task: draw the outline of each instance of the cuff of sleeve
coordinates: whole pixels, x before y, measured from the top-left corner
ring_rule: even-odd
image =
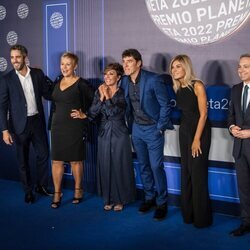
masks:
[[[232,129],[235,125],[234,124],[229,127],[229,131],[232,132]]]

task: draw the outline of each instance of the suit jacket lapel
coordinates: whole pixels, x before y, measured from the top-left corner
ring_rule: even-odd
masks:
[[[26,103],[26,99],[24,93],[23,88],[19,79],[18,75],[17,75],[15,70],[13,70],[13,73],[11,77],[13,82],[13,84],[14,82],[18,90],[22,95]]]
[[[33,70],[30,68],[30,73],[32,81],[34,92],[36,101],[37,103],[39,90],[38,88],[38,84],[36,80],[36,77]]]
[[[242,104],[241,106],[242,100],[242,92],[243,84],[242,82],[239,86],[239,88],[237,90],[237,95],[236,96],[237,100],[236,101],[238,108],[241,114],[242,112],[242,106],[241,108]]]
[[[142,105],[143,101],[142,103],[144,93],[145,85],[145,73],[142,69],[141,71],[140,82],[140,104],[142,108]]]

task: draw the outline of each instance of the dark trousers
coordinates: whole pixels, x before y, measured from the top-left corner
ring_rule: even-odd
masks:
[[[242,220],[244,225],[250,225],[250,160],[249,147],[247,147],[246,142],[245,140],[242,140],[241,151],[240,156],[239,158],[235,160],[235,164],[237,176],[238,188],[241,210],[241,214]]]
[[[203,131],[203,137],[201,138],[201,142],[202,154],[197,157],[193,158],[192,155],[191,147],[193,140],[193,136],[190,135],[189,131],[184,129],[180,128],[180,132],[179,137],[180,141],[181,161],[181,208],[183,219],[185,223],[192,223],[198,227],[206,227],[212,224],[212,213],[211,204],[209,196],[208,185],[208,157],[210,145],[210,130]]]
[[[164,137],[157,128],[156,125],[150,125],[148,126],[135,124],[134,122],[132,132],[132,138],[133,146],[137,154],[137,158],[139,163],[141,177],[144,190],[145,197],[146,201],[151,199],[156,198],[157,205],[161,205],[167,202],[167,183],[166,174],[164,170],[163,159]],[[156,187],[156,192],[154,191]]]
[[[37,185],[48,186],[48,160],[49,154],[47,136],[43,123],[39,115],[35,115],[27,118],[27,123],[25,129],[22,134],[15,135],[15,139],[17,152],[17,156],[19,164],[20,177],[25,193],[31,192],[33,187],[31,176],[30,166],[29,161],[29,156],[30,146],[32,143],[36,156],[36,165],[37,181]]]

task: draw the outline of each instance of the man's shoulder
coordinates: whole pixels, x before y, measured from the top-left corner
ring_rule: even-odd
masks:
[[[42,69],[38,68],[28,67],[30,68],[30,72],[33,74],[40,74],[44,75],[44,73]]]
[[[243,84],[243,82],[241,82],[239,83],[235,84],[232,86],[232,90],[234,90],[242,88]]]
[[[142,69],[141,72],[141,78],[145,79],[143,80],[152,81],[150,80],[155,81],[163,81],[163,79],[161,75],[157,73],[150,71]]]
[[[16,74],[15,70],[13,69],[11,70],[4,75],[3,76],[4,79],[7,79],[11,77]]]
[[[148,70],[142,69],[141,70],[141,75],[143,75],[149,77],[155,77],[160,76],[156,73]]]

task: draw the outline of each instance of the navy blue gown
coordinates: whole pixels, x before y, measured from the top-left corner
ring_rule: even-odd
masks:
[[[131,202],[135,199],[135,181],[132,160],[132,156],[131,145],[128,130],[126,126],[124,117],[126,105],[124,95],[124,91],[121,89],[118,90],[111,99],[101,102],[100,99],[99,90],[96,91],[93,103],[90,108],[88,116],[89,116],[91,120],[99,118],[97,162],[97,186],[99,195],[103,197],[105,204],[125,204]]]

